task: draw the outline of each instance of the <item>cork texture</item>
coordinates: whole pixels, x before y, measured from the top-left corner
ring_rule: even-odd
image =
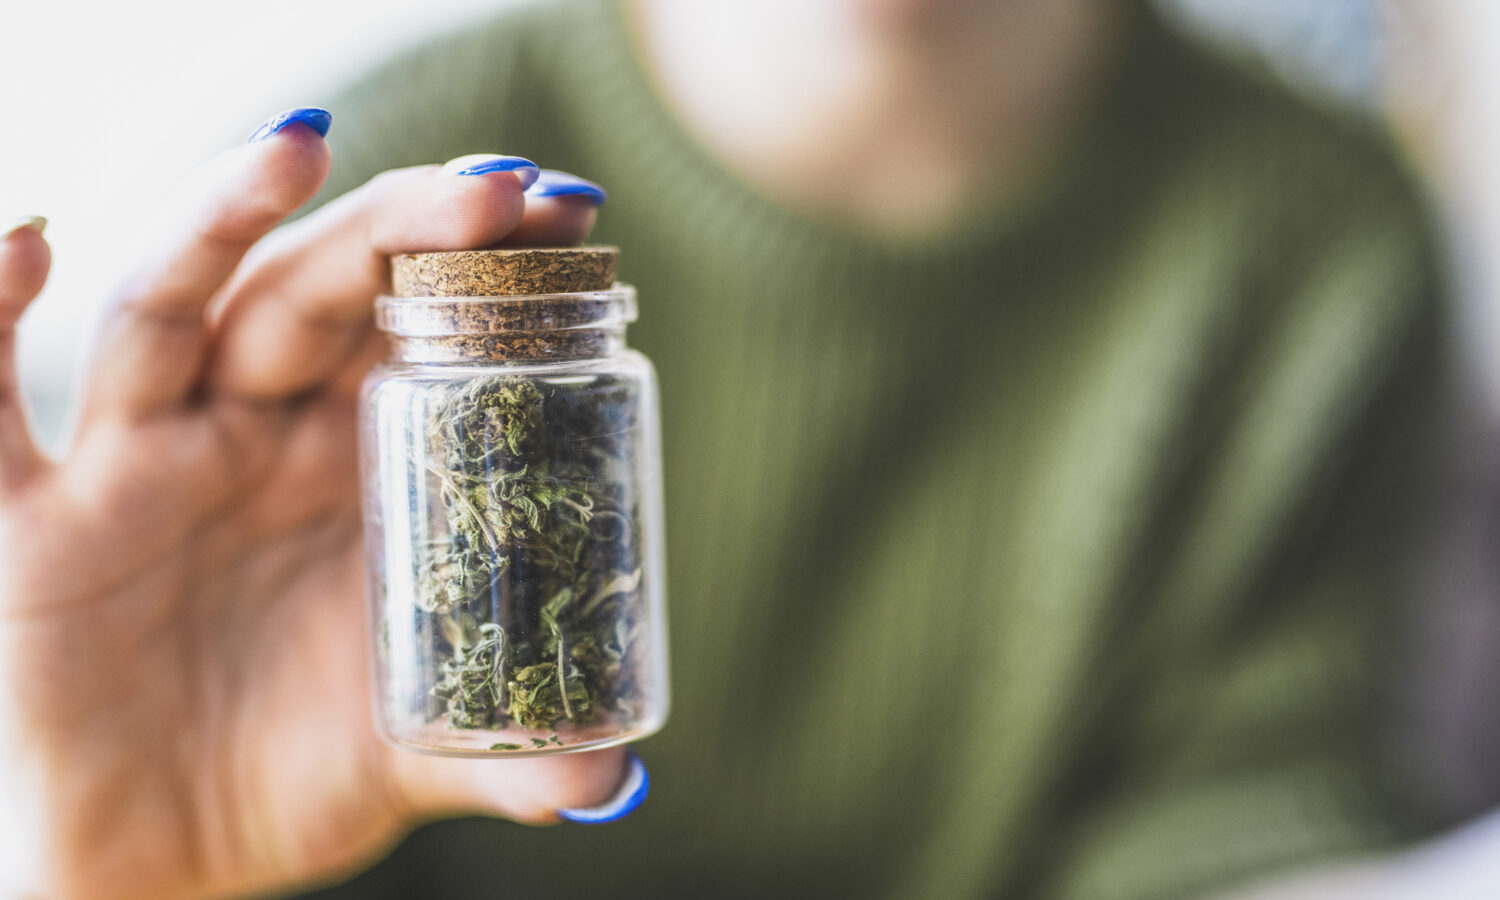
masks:
[[[392,291],[396,297],[464,297],[564,293],[605,290],[615,282],[619,250],[614,247],[584,247],[580,248],[525,248],[409,254],[391,257]]]

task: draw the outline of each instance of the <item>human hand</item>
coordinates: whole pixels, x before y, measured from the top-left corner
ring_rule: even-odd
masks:
[[[555,821],[557,809],[595,805],[622,781],[623,750],[524,760],[458,761],[395,750],[378,739],[370,718],[354,403],[361,375],[384,349],[371,323],[373,298],[387,286],[387,254],[530,243],[575,244],[591,229],[595,213],[587,195],[522,198],[530,164],[491,161],[489,173],[458,174],[479,160],[388,172],[295,224],[267,233],[317,191],[331,167],[323,120],[309,113],[211,162],[145,232],[142,262],[114,295],[91,357],[76,435],[59,462],[44,458],[27,434],[14,375],[15,323],[46,280],[51,255],[38,229],[22,227],[0,242],[0,782],[0,835],[33,833],[40,843],[36,864],[47,896],[179,898],[241,894],[336,877],[369,860],[423,819],[462,813],[492,814],[532,823]]]

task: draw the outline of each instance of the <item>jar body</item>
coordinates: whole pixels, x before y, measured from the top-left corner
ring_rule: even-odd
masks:
[[[364,384],[360,430],[377,718],[388,740],[410,749],[456,755],[532,755],[598,748],[644,737],[662,727],[668,707],[657,382],[648,360],[631,350],[601,356],[560,362],[387,363],[373,371]]]

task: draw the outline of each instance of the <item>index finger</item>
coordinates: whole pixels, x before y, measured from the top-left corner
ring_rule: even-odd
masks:
[[[211,368],[211,384],[215,390],[243,398],[268,399],[290,396],[320,386],[339,372],[364,344],[372,325],[374,297],[389,289],[389,256],[396,253],[472,249],[519,242],[578,243],[594,222],[593,203],[568,197],[523,197],[523,185],[536,178],[536,166],[516,157],[493,157],[473,174],[453,165],[420,167],[384,173],[304,220],[275,233],[252,254],[224,295]]]

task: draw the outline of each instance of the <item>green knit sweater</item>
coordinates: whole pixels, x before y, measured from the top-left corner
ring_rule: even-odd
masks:
[[[1440,286],[1422,205],[1372,127],[1312,107],[1192,46],[1138,12],[1126,60],[1054,182],[1021,211],[1009,209],[943,239],[890,245],[787,213],[736,180],[691,140],[653,93],[612,4],[551,4],[475,25],[391,61],[327,104],[334,110],[335,193],[383,169],[478,152],[511,152],[600,181],[611,191],[595,239],[622,246],[622,278],[639,286],[642,313],[630,340],[658,364],[663,390],[674,711],[666,730],[639,747],[654,776],[649,802],[621,824],[536,830],[478,821],[434,825],[336,897],[803,897],[1102,900],[1191,897],[1272,870],[1391,843],[1425,826],[1407,795],[1419,784],[1384,731],[1400,648],[1403,549],[1442,362]]]

